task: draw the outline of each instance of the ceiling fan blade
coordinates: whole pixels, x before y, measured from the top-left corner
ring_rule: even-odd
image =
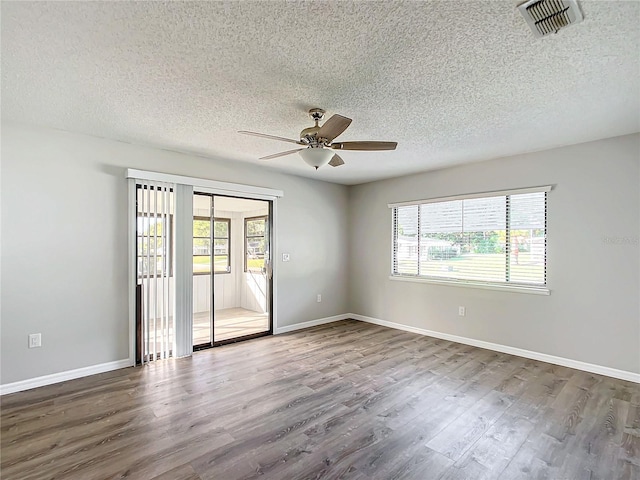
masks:
[[[333,167],[337,167],[342,165],[345,163],[341,157],[339,155],[335,154],[334,155],[329,163],[329,165]]]
[[[266,160],[280,157],[295,153],[301,150],[304,150],[304,148],[298,148],[300,149],[296,149],[288,151],[278,153],[258,158],[261,160]]]
[[[397,142],[390,142],[368,141],[356,141],[352,142],[343,142],[333,143],[330,148],[341,150],[351,150],[372,151],[395,150],[397,146]]]
[[[298,140],[295,140],[282,137],[265,134],[255,132],[245,131],[238,131],[238,133],[248,135],[260,137],[269,139],[282,141],[301,145],[305,145],[304,143]]]
[[[335,114],[330,118],[322,125],[317,133],[317,137],[325,139],[331,141],[337,137],[346,130],[352,121],[352,119],[336,114]]]

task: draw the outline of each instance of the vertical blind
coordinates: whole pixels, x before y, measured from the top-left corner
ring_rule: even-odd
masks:
[[[541,286],[546,285],[546,237],[547,187],[541,187],[539,192],[528,189],[522,193],[476,195],[448,200],[436,200],[402,204],[393,206],[393,245],[392,274],[398,276],[409,276],[441,279],[455,281],[470,281],[495,284],[508,284]]]
[[[142,286],[142,363],[170,357],[175,350],[175,284],[172,276],[174,252],[173,228],[174,204],[174,185],[166,183],[141,181],[138,185],[136,196],[137,278],[138,284]]]

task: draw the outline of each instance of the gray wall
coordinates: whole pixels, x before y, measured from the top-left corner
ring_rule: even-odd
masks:
[[[2,124],[1,230],[1,383],[5,384],[39,376],[128,358],[127,189],[124,174],[127,167],[282,189],[285,195],[278,203],[278,249],[291,254],[291,262],[283,263],[276,257],[278,273],[278,324],[283,326],[348,312],[347,257],[348,196],[347,187],[278,173],[258,166],[191,156],[65,132]],[[27,349],[27,334],[42,332],[43,348]],[[322,293],[323,303],[316,303],[317,293]]]
[[[640,263],[638,239],[640,235],[640,134],[621,137],[360,185],[350,188],[350,312],[406,325],[505,345],[633,372],[640,372]],[[548,184],[556,185],[548,197],[548,284],[552,295],[543,296],[389,280],[391,243],[391,212],[386,203]],[[466,317],[458,317],[458,306],[466,306]]]
[[[367,184],[349,188],[283,174],[255,166],[191,156],[64,132],[2,124],[1,233],[1,384],[126,358],[128,354],[127,265],[127,193],[123,170],[128,167],[283,189],[285,196],[278,203],[278,253],[290,252],[292,261],[283,264],[276,256],[279,280],[278,319],[280,326],[351,312],[407,325],[501,344],[640,373],[640,262],[637,240],[640,234],[640,135],[633,135]],[[386,203],[474,192],[516,188],[554,183],[555,187],[549,196],[548,278],[551,297],[394,281],[390,281],[391,215]],[[27,333],[43,333],[43,348],[27,350]],[[467,317],[457,317],[457,306],[467,306]],[[321,292],[323,303],[314,301]]]

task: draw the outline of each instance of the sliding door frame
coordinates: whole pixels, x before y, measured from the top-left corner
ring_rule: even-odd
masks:
[[[269,252],[269,258],[271,273],[271,278],[267,277],[267,286],[268,290],[267,303],[267,310],[269,314],[269,329],[264,331],[217,341],[215,339],[215,310],[213,306],[214,299],[212,298],[212,307],[211,311],[212,319],[212,340],[211,344],[205,344],[194,346],[194,351],[196,351],[262,337],[272,335],[275,330],[275,313],[274,309],[275,301],[275,292],[274,288],[275,282],[274,255],[275,233],[273,214],[275,207],[275,199],[262,199],[254,197],[242,196],[234,196],[227,194],[222,195],[214,195],[213,206],[215,210],[215,196],[223,196],[229,198],[235,198],[266,201],[268,206],[267,220],[267,225]],[[246,239],[243,232],[243,255],[246,260]],[[211,287],[213,292],[215,279],[212,275],[212,280]],[[243,258],[243,272],[245,261]],[[199,190],[193,194],[202,192]],[[243,223],[247,221],[245,218]]]
[[[278,249],[277,244],[277,200],[285,195],[282,191],[270,188],[247,185],[164,173],[131,169],[126,169],[126,176],[128,183],[129,211],[128,220],[129,282],[129,362],[131,366],[136,366],[136,287],[137,283],[136,264],[136,214],[135,210],[136,200],[136,180],[157,181],[186,185],[190,186],[199,192],[225,196],[269,201],[270,209],[271,244],[270,249],[271,271],[272,271],[270,300],[271,304],[271,317],[270,334],[277,330],[277,274],[276,261]]]
[[[209,275],[211,277],[210,284],[210,292],[209,292],[211,304],[209,315],[210,342],[194,345],[192,340],[192,352],[214,347],[214,297],[215,275],[214,235],[215,225],[215,218],[214,201],[215,195],[194,189],[192,193],[192,204],[194,204],[196,195],[210,197],[209,217],[197,217],[200,219],[207,219],[210,223],[210,261],[209,266],[210,270]],[[195,312],[192,307],[191,317],[192,321],[191,329],[193,331]],[[197,274],[194,271],[191,276],[192,284]],[[192,213],[192,219],[196,221],[196,216]],[[230,244],[229,246],[229,256],[230,254]]]
[[[129,308],[129,362],[130,366],[136,366],[137,315],[137,265],[137,192],[136,179],[131,177],[127,177],[128,187],[128,239],[129,260],[128,264],[129,292],[128,298]]]
[[[194,345],[193,351],[197,351],[219,346],[271,335],[275,332],[276,318],[276,269],[274,268],[276,236],[275,233],[275,223],[276,201],[278,197],[259,195],[252,195],[245,193],[232,194],[231,192],[201,187],[195,187],[193,194],[197,194],[212,195],[212,202],[213,210],[215,210],[215,197],[220,196],[243,199],[266,201],[269,207],[268,216],[269,244],[269,251],[271,267],[271,277],[268,281],[269,294],[267,299],[269,315],[269,330],[248,335],[217,341],[215,339],[215,317],[214,300],[212,297],[211,322],[211,334],[212,342],[209,344]],[[215,278],[213,272],[213,266],[212,264],[211,287],[212,296],[213,294]],[[216,217],[212,211],[212,218]]]

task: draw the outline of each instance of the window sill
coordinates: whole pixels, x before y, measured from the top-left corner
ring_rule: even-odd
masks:
[[[403,276],[399,275],[390,275],[389,280],[408,282],[434,284],[447,286],[462,287],[501,291],[539,295],[550,295],[550,290],[546,287],[533,286],[511,285],[491,284],[487,283],[461,280],[448,280],[431,278]]]

